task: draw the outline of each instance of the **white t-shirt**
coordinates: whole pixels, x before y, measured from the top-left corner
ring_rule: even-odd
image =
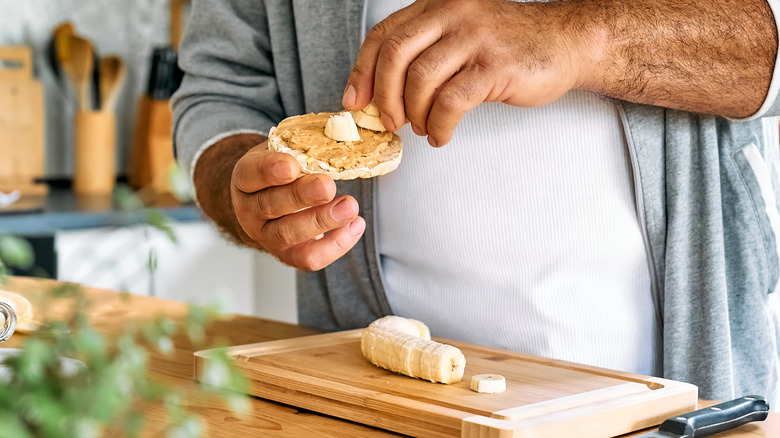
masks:
[[[404,145],[404,156],[398,170],[376,179],[377,244],[384,287],[394,313],[425,322],[436,336],[643,374],[652,374],[659,339],[645,248],[635,206],[630,163],[617,105],[586,91],[572,91],[556,101],[540,108],[520,108],[498,103],[484,103],[465,115],[449,145],[435,150],[406,126],[399,131]],[[411,0],[367,1],[366,18],[367,29]]]

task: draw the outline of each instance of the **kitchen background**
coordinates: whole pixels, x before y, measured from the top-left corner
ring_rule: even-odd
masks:
[[[0,232],[10,232],[34,239],[51,239],[54,251],[53,269],[58,279],[184,301],[203,303],[226,297],[228,311],[296,322],[293,270],[264,255],[225,242],[211,225],[200,216],[192,203],[179,206],[165,205],[179,217],[173,228],[180,242],[174,244],[161,232],[151,227],[96,220],[105,216],[115,218],[116,212],[83,205],[95,196],[73,196],[71,182],[74,175],[74,123],[79,107],[72,88],[57,77],[57,65],[50,58],[54,30],[65,23],[71,23],[76,34],[87,39],[99,57],[117,56],[122,59],[126,74],[116,97],[115,112],[115,151],[113,157],[117,177],[123,182],[131,171],[139,123],[150,109],[139,104],[149,90],[153,51],[167,48],[172,54],[182,25],[186,24],[187,0],[0,0],[0,46],[24,46],[31,49],[34,80],[41,84],[43,92],[43,176],[51,187],[42,207],[11,214],[0,209]],[[0,164],[3,160],[2,151],[17,151],[28,146],[0,137]],[[147,269],[150,260],[156,260],[156,271]],[[13,120],[12,108],[5,108],[5,115]],[[39,219],[48,226],[33,228]],[[150,147],[161,150],[159,142]],[[25,195],[17,205],[25,203]]]

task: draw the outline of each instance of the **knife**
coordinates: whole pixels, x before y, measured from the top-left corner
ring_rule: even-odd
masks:
[[[750,395],[671,418],[663,422],[656,431],[649,432],[636,436],[636,438],[699,438],[728,430],[753,421],[763,421],[768,417],[769,405],[764,396]]]

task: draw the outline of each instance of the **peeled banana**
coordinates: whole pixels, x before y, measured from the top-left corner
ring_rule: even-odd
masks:
[[[364,357],[375,365],[394,372],[421,379],[448,384],[458,382],[462,379],[465,368],[465,357],[459,349],[453,346],[430,340],[429,330],[422,322],[396,316],[386,316],[371,323],[363,332],[361,339],[361,347]]]
[[[325,127],[325,135],[333,140],[345,142],[355,142],[362,141],[351,113],[346,111],[343,111],[328,118]]]
[[[362,128],[380,132],[387,131],[380,119],[380,114],[378,108],[371,103],[369,103],[366,107],[358,111],[353,111],[352,115],[356,124]]]

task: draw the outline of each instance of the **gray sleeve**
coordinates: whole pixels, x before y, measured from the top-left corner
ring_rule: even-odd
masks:
[[[268,21],[264,2],[256,0],[194,0],[187,27],[179,47],[179,63],[185,74],[182,84],[172,99],[174,146],[180,166],[191,175],[195,162],[202,151],[220,139],[235,133],[252,132],[267,135],[268,130],[284,117],[273,66]]]

